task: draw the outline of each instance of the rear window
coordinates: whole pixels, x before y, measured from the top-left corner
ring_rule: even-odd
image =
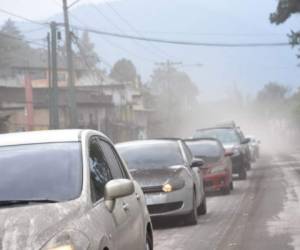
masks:
[[[116,147],[118,151],[123,158],[126,162],[130,170],[137,169],[151,169],[156,168],[167,167],[184,164],[184,162],[179,146],[177,142],[162,142],[158,141],[156,142],[149,142],[132,144],[118,145]]]
[[[186,141],[186,143],[191,150],[193,154],[194,157],[201,158],[207,162],[211,162],[218,161],[220,158],[222,153],[222,149],[218,143],[213,141]]]
[[[82,170],[81,147],[79,142],[72,142],[70,143],[52,143],[10,146],[0,147],[0,201],[9,200],[45,200],[66,201],[74,199],[80,195],[82,188]]]
[[[195,139],[208,138],[214,138],[219,140],[220,141],[224,144],[238,144],[240,143],[240,139],[238,135],[234,129],[228,128],[214,128],[212,129],[199,130],[197,131],[196,132],[194,136]]]

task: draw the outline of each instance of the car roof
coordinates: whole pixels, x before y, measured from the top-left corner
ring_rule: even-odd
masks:
[[[64,129],[60,130],[48,130],[40,131],[20,132],[4,134],[0,134],[0,146],[11,146],[15,145],[36,144],[46,143],[65,142],[73,142],[80,141],[81,139],[81,135],[83,131],[87,131],[89,130],[71,129]],[[102,136],[107,138],[106,136],[100,133]]]
[[[180,140],[170,139],[148,139],[144,140],[140,140],[130,141],[119,143],[116,144],[116,147],[129,146],[137,145],[141,144],[140,145],[160,143],[173,142],[175,143],[179,141]]]
[[[205,138],[205,137],[201,138],[195,138],[187,139],[183,140],[186,142],[190,142],[205,141],[213,141],[219,143],[220,141],[218,139],[210,137]]]
[[[202,128],[195,130],[198,131],[210,130],[217,129],[235,129],[238,127],[224,126],[214,126],[212,127]]]

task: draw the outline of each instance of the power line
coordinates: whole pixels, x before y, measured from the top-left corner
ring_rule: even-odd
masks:
[[[20,15],[13,13],[4,9],[0,8],[0,12],[7,14],[7,15],[15,17],[31,23],[35,23],[34,24],[45,26],[43,25],[49,25],[49,23],[44,23],[36,21]]]
[[[91,6],[108,22],[110,24],[122,34],[124,34],[123,30],[117,25],[108,17],[95,5],[93,3]],[[148,50],[149,51],[147,47],[146,47],[142,44],[138,43],[137,41],[133,40],[133,42],[137,45],[141,47],[145,50]],[[164,58],[161,54],[157,53],[156,49],[155,51],[151,50],[150,52],[152,56],[153,52],[154,52],[159,56]]]
[[[38,45],[43,46],[41,47],[45,47],[45,44],[43,44],[35,41],[39,40],[37,41],[41,41],[44,39],[30,40],[26,40],[19,37],[17,37],[4,33],[0,31],[0,36],[7,37],[7,38],[16,40],[23,41],[27,43]]]
[[[128,54],[129,54],[146,62],[151,63],[153,64],[154,62],[153,60],[146,58],[125,48],[116,43],[105,37],[101,37],[101,39],[107,43],[109,45],[122,51],[124,51]],[[82,21],[72,13],[69,13],[71,17],[75,20],[80,23],[83,23],[87,28],[87,24],[86,23]],[[84,27],[81,31],[85,31]],[[73,25],[72,28],[77,27]],[[61,23],[60,25],[62,25]],[[87,29],[86,31],[88,31]]]
[[[116,10],[113,5],[108,2],[105,0],[104,1],[104,3],[119,17],[125,24],[139,36],[143,36],[142,35],[131,23]],[[157,50],[164,54],[165,56],[170,57],[167,53],[157,46],[153,45],[151,46],[155,49],[153,50]]]
[[[197,32],[177,31],[165,31],[145,30],[140,30],[140,32],[150,34],[155,34],[172,35],[199,36],[215,36],[234,37],[269,37],[274,36],[272,37],[279,36],[286,36],[286,34],[284,33],[201,33]]]
[[[190,41],[170,40],[166,39],[156,38],[137,36],[126,34],[122,34],[116,33],[97,30],[96,29],[77,27],[79,26],[73,26],[74,29],[85,31],[96,34],[101,35],[114,37],[126,39],[136,40],[148,42],[152,42],[168,44],[179,45],[191,46],[210,47],[238,47],[242,48],[251,47],[277,47],[290,46],[290,44],[286,42],[261,43],[220,43],[212,42],[214,43],[198,42]]]

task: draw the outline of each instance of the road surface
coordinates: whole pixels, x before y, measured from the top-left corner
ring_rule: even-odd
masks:
[[[247,250],[285,250],[300,249],[300,153],[286,154],[281,154],[265,155],[255,164],[249,174],[248,180],[244,181],[240,181],[236,180],[234,184],[234,190],[230,195],[226,196],[219,195],[208,197],[208,214],[204,216],[200,216],[198,225],[194,226],[185,226],[177,219],[170,221],[161,221],[154,223],[155,228],[154,235],[155,239],[154,250],[178,250],[182,249],[191,250],[209,249],[216,250],[234,250],[238,249]]]

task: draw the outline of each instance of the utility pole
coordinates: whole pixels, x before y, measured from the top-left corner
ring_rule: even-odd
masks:
[[[71,36],[69,24],[68,11],[67,0],[63,0],[63,4],[64,22],[65,29],[66,49],[67,60],[68,76],[68,99],[70,115],[70,127],[73,128],[77,128],[78,124],[77,116],[76,101],[76,95],[74,79],[73,55],[72,52]]]
[[[47,57],[48,69],[48,94],[49,98],[48,102],[49,118],[48,116],[49,122],[49,129],[53,128],[53,117],[52,96],[53,96],[52,89],[52,69],[51,62],[52,64],[51,53],[51,34],[52,33],[48,32],[47,37],[47,47],[48,53]]]
[[[51,66],[50,70],[51,74],[50,95],[50,128],[53,129],[59,129],[59,100],[58,96],[59,94],[58,87],[57,66],[57,25],[55,22],[51,22],[50,26],[51,28],[51,57],[50,55],[51,61]],[[50,75],[49,73],[49,77],[50,79]]]

